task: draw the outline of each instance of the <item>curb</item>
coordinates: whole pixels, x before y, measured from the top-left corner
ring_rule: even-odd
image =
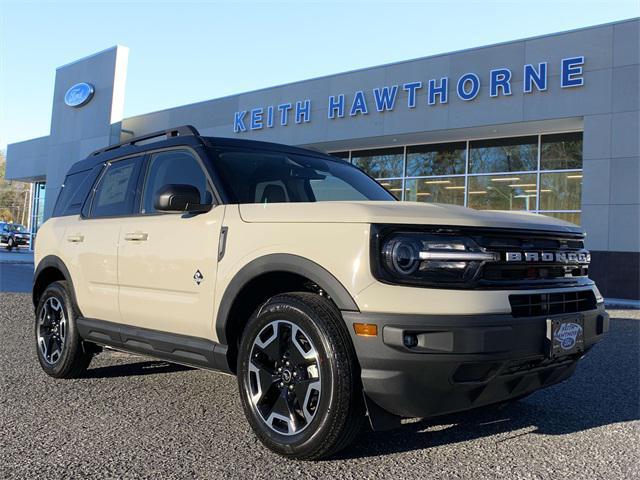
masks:
[[[621,309],[636,310],[640,310],[640,300],[612,299],[605,299],[605,307],[609,309]]]

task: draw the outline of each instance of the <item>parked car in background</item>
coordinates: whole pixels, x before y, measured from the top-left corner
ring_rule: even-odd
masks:
[[[10,223],[0,222],[0,243],[6,244],[6,249],[10,251],[15,248],[19,248],[21,246],[29,246],[30,234],[24,225]]]

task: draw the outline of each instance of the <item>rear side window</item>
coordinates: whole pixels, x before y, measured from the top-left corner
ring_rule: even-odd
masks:
[[[200,203],[212,203],[213,197],[207,182],[207,178],[198,160],[190,152],[182,150],[173,150],[154,154],[150,161],[144,189],[142,205],[142,213],[155,213],[154,200],[157,193],[165,184],[183,184],[195,186],[200,191]]]
[[[91,209],[91,217],[103,217],[128,215],[132,213],[134,204],[136,186],[140,167],[140,158],[132,158],[119,161],[109,164],[99,183],[96,190]]]
[[[84,200],[90,189],[93,177],[91,170],[85,170],[67,176],[61,188],[53,213],[54,217],[69,215],[75,215],[79,214]]]

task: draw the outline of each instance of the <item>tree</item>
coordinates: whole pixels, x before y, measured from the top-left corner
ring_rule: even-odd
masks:
[[[0,150],[0,221],[19,223],[26,224],[28,215],[30,184],[22,182],[5,180],[6,164],[5,154]]]

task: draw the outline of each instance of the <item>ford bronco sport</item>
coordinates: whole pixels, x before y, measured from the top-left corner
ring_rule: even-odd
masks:
[[[41,227],[35,253],[36,268],[33,293],[37,355],[44,372],[55,378],[80,377],[103,346],[192,366],[236,374],[244,412],[257,437],[269,448],[285,456],[310,460],[329,455],[348,445],[367,418],[374,430],[394,427],[404,418],[429,417],[517,399],[572,376],[577,362],[610,328],[602,297],[588,275],[590,255],[584,248],[584,232],[576,225],[534,214],[479,211],[455,206],[399,202],[379,184],[349,163],[315,151],[268,143],[201,136],[188,126],[136,138],[95,152],[70,168],[50,219]]]

